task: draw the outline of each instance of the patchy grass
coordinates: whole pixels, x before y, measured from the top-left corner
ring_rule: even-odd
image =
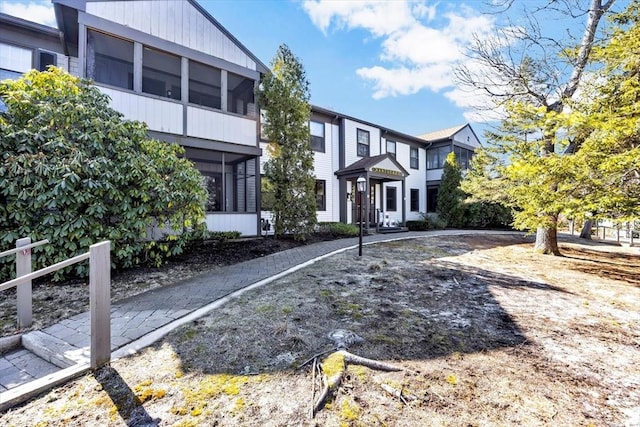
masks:
[[[293,425],[354,426],[457,426],[480,425],[529,426],[628,426],[640,425],[640,320],[640,251],[572,240],[560,244],[565,257],[534,255],[528,238],[495,235],[420,239],[367,246],[361,259],[350,251],[324,260],[262,288],[251,291],[202,318],[175,331],[140,354],[113,362],[111,366],[66,384],[0,416],[0,424],[12,426],[40,425],[287,426]],[[311,421],[312,362],[297,368],[314,355],[333,350],[327,335],[335,329],[348,329],[366,340],[348,349],[351,353],[404,366],[403,372],[382,372],[359,366],[347,366],[339,392]],[[344,360],[323,360],[322,370],[329,375],[343,368]],[[406,400],[390,394],[382,385],[399,390]]]

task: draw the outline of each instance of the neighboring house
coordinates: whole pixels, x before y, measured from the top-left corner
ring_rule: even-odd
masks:
[[[207,224],[209,229],[219,231],[238,230],[244,235],[259,235],[259,164],[258,111],[254,94],[261,76],[269,70],[194,0],[134,1],[53,0],[58,29],[48,27],[0,14],[0,78],[13,78],[33,68],[42,70],[49,64],[60,66],[75,75],[92,79],[102,92],[110,96],[112,106],[128,119],[143,121],[148,125],[150,137],[180,144],[205,178],[209,193],[207,208]]]
[[[433,159],[434,154],[443,154],[443,160],[452,149],[459,155],[463,168],[467,168],[474,148],[479,146],[479,141],[469,124],[417,137],[408,135],[359,119],[312,105],[312,114],[310,122],[311,145],[315,155],[314,168],[316,183],[317,221],[337,221],[347,223],[360,223],[360,213],[355,182],[360,175],[366,179],[366,200],[363,204],[365,223],[372,227],[377,224],[390,225],[420,218],[420,214],[429,211],[428,188],[435,204],[443,162]],[[263,139],[260,144],[263,150],[262,165],[268,160],[267,141]],[[263,218],[270,219],[269,206],[263,206]]]
[[[420,138],[428,142],[426,149],[426,212],[436,212],[438,191],[443,171],[445,160],[448,154],[453,151],[463,171],[470,167],[470,161],[476,149],[480,147],[480,141],[469,124],[465,124],[437,131],[419,135]]]

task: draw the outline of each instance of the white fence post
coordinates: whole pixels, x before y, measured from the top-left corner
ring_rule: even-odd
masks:
[[[110,322],[110,270],[111,266],[110,261],[110,241],[105,241],[90,246],[90,311],[91,333],[90,364],[92,369],[96,369],[110,362],[111,347],[110,338],[111,333]]]
[[[17,320],[19,329],[30,327],[32,324],[32,280],[17,286],[16,290],[17,294]],[[20,277],[28,274],[32,272],[31,258],[31,248],[16,252],[16,277]],[[16,249],[31,244],[31,237],[18,239],[16,243]]]

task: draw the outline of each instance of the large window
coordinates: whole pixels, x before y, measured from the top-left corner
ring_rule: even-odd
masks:
[[[208,193],[208,194],[205,206],[207,212],[223,211],[222,194],[223,187],[222,184],[222,173],[207,172],[203,172],[204,185]]]
[[[367,131],[361,129],[357,129],[357,155],[361,157],[368,157],[370,152],[369,148],[370,138],[370,133]]]
[[[180,57],[147,47],[143,48],[142,92],[168,98],[179,100],[181,99],[181,61]]]
[[[133,42],[111,36],[92,30],[87,30],[87,48],[86,71],[87,77],[99,83],[102,83],[126,89],[133,90],[133,68],[134,46]]]
[[[427,169],[438,169],[443,168],[445,163],[446,157],[451,151],[451,147],[448,145],[444,146],[427,150]]]
[[[195,104],[218,109],[221,109],[221,70],[193,61],[189,61],[189,102]]]
[[[389,211],[396,211],[397,209],[397,189],[394,187],[386,187],[386,210]]]
[[[256,117],[257,112],[256,109],[254,97],[254,80],[229,72],[227,74],[227,111],[230,112],[252,117]]]
[[[227,165],[226,184],[228,189],[225,193],[225,200],[227,205],[225,209],[228,212],[256,212],[257,200],[256,188],[255,159],[234,163],[233,165]]]
[[[394,141],[387,140],[386,143],[386,152],[395,158],[396,156],[396,142]]]
[[[411,189],[410,192],[410,210],[413,212],[418,212],[419,210],[419,189]]]
[[[275,201],[275,188],[273,183],[265,175],[261,175],[261,211],[272,211]]]
[[[316,180],[315,185],[316,209],[318,211],[326,211],[326,180]]]
[[[252,158],[247,160],[238,159],[238,156],[227,153],[216,152],[210,161],[196,161],[195,165],[203,176],[204,184],[208,192],[206,207],[206,212],[257,212],[256,170],[256,160]],[[225,163],[225,159],[230,160]]]
[[[414,147],[410,147],[410,167],[413,169],[419,169],[419,153],[418,148]]]
[[[438,195],[438,186],[429,186],[427,189],[427,212],[436,212]]]
[[[321,152],[325,152],[325,127],[323,122],[310,121],[309,125],[310,129],[310,139],[311,147],[313,151]]]
[[[454,146],[454,151],[458,163],[463,170],[470,168],[470,162],[474,152],[471,150],[456,146]]]

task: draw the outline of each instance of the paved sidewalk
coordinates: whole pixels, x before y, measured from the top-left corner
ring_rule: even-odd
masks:
[[[216,302],[235,292],[256,284],[263,284],[334,253],[358,248],[358,237],[322,242],[298,247],[255,259],[213,270],[169,286],[155,289],[111,304],[111,342],[112,356],[120,357],[149,345],[173,329],[215,308]],[[57,369],[82,364],[87,365],[89,360],[90,328],[89,312],[85,312],[64,320],[41,331],[35,331],[22,336],[23,346],[29,348],[46,348],[46,353],[38,357],[23,348],[0,356],[0,393],[36,379],[45,377]],[[440,230],[428,232],[411,232],[392,234],[376,234],[363,237],[364,245],[378,242],[427,236],[481,233],[477,231]],[[493,234],[500,232],[486,232]]]

